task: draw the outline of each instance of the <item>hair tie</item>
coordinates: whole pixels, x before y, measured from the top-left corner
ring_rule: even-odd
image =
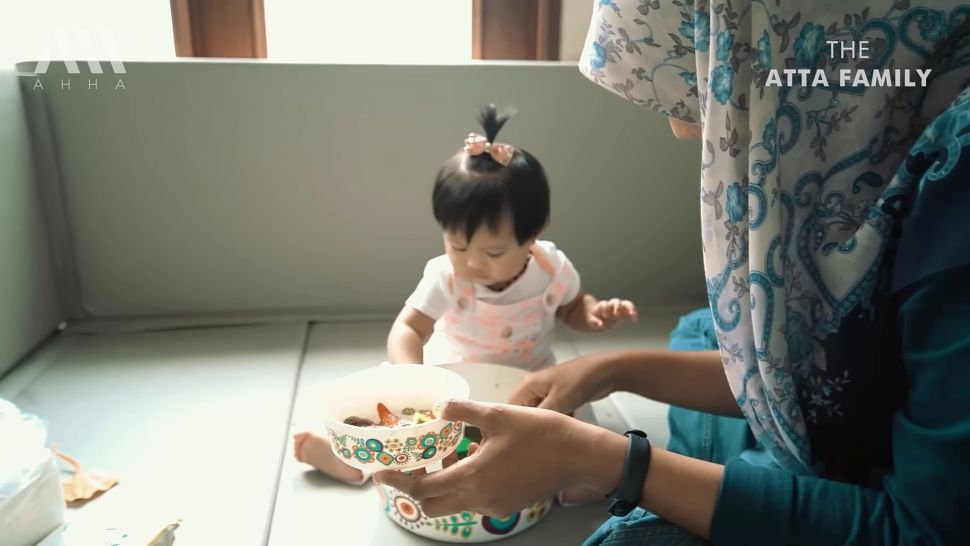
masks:
[[[477,156],[483,154],[488,154],[498,163],[503,166],[507,166],[511,161],[515,152],[515,148],[511,145],[500,143],[493,143],[488,141],[485,136],[475,133],[469,133],[464,142],[464,149],[470,156]]]

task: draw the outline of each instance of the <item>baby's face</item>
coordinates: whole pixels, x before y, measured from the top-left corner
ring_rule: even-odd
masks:
[[[510,218],[502,222],[497,231],[491,231],[487,225],[480,226],[470,241],[466,240],[464,233],[446,231],[443,235],[445,250],[452,263],[456,275],[469,279],[476,283],[488,286],[499,284],[513,279],[522,269],[529,255],[529,249],[535,240],[530,240],[520,245],[515,237]]]

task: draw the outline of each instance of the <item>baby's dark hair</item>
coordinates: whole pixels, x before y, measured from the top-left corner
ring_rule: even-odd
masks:
[[[483,223],[493,231],[498,229],[505,215],[510,217],[519,245],[537,236],[548,222],[550,211],[550,191],[544,170],[536,158],[517,146],[511,161],[504,167],[488,153],[473,156],[464,150],[454,155],[439,171],[433,188],[432,203],[435,219],[444,230],[463,232],[468,241]],[[498,133],[512,114],[499,114],[493,103],[481,110],[479,118],[486,139],[493,144]]]

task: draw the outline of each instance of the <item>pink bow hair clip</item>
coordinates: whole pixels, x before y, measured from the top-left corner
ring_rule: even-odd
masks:
[[[487,140],[485,136],[475,133],[469,133],[465,140],[464,149],[469,155],[476,156],[485,153],[489,154],[495,161],[503,166],[507,166],[511,161],[515,152],[515,148],[511,145],[500,143],[492,143]]]

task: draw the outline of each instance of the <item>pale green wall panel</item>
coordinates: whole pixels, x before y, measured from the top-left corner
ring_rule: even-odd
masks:
[[[458,66],[334,66],[205,61],[184,63],[126,63],[127,74],[113,75],[107,65],[94,90],[90,73],[65,74],[63,64],[52,64],[40,90],[24,81],[32,116],[44,108],[55,148],[67,226],[57,230],[58,247],[73,251],[81,313],[98,317],[302,309],[327,313],[394,311],[418,282],[425,260],[441,252],[440,235],[429,210],[433,173],[475,127],[475,110],[488,100],[520,110],[499,139],[528,149],[545,164],[554,191],[552,227],[548,234],[572,257],[589,289],[603,296],[626,296],[648,305],[702,304],[705,300],[698,221],[699,144],[674,140],[663,116],[632,105],[585,80],[573,66],[554,64],[514,64]]]
[[[39,193],[35,180],[26,121],[16,75],[11,70],[0,70],[0,375],[54,330],[62,319],[52,271],[51,256]]]

